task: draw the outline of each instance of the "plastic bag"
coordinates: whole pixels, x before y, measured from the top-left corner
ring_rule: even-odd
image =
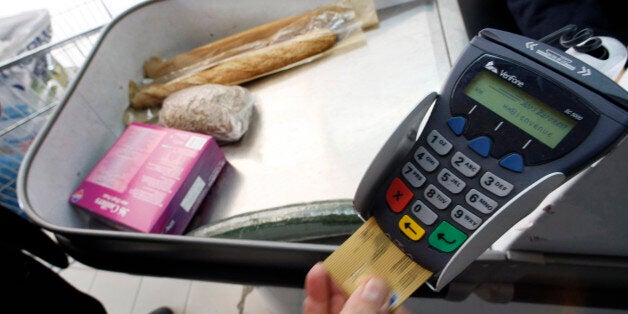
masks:
[[[0,74],[0,102],[4,110],[14,106],[27,105],[26,111],[22,117],[35,112],[48,104],[51,99],[67,85],[67,76],[62,68],[48,53],[36,57],[24,59],[19,62],[1,69]],[[37,48],[50,42],[52,35],[49,12],[45,10],[36,10],[22,13],[18,15],[0,19],[0,62],[9,60],[17,57],[23,53]]]
[[[58,65],[50,55],[43,54],[32,57],[19,57],[22,53],[35,49],[50,42],[52,32],[49,13],[45,10],[35,10],[0,19],[0,64],[6,64],[0,68],[0,200],[0,204],[12,210],[21,216],[25,216],[17,204],[16,185],[17,173],[23,156],[45,121],[51,99],[61,91],[67,84],[67,77],[63,68]]]
[[[248,129],[252,114],[254,101],[253,95],[247,90],[239,86],[229,86],[210,84],[187,88],[169,95],[164,101],[159,116],[159,125],[167,127],[211,135],[218,141],[222,143],[238,141],[244,135]]]

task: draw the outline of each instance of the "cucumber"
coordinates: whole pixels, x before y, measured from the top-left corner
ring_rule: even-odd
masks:
[[[295,242],[334,242],[339,239],[347,238],[364,223],[355,211],[351,200],[342,199],[340,200],[330,200],[295,204],[246,213],[208,224],[191,231],[186,235],[198,237],[207,237],[264,240]]]

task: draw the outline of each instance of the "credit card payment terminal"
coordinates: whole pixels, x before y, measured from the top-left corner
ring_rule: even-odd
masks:
[[[381,149],[363,177],[354,199],[355,208],[363,219],[374,217],[382,231],[408,256],[435,274],[427,284],[438,292],[517,222],[530,213],[546,196],[569,178],[602,158],[625,137],[628,120],[628,94],[623,88],[585,63],[546,44],[518,35],[494,29],[484,29],[471,41],[454,66],[440,93],[427,96],[404,120]]]

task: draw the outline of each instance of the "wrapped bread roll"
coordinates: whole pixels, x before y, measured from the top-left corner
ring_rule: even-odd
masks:
[[[129,89],[131,106],[138,109],[157,106],[170,94],[189,87],[211,83],[225,85],[234,85],[249,81],[320,53],[332,47],[336,41],[337,35],[329,29],[317,29],[281,43],[255,50],[245,54],[233,57],[211,68],[195,74],[178,78],[162,84],[149,85],[141,89],[131,82]]]
[[[262,25],[228,37],[210,43],[178,55],[168,60],[157,57],[153,57],[144,63],[144,73],[146,77],[156,79],[160,77],[167,76],[193,66],[201,60],[217,58],[227,58],[238,54],[246,50],[271,45],[286,39],[281,37],[293,36],[305,29],[320,25],[324,25],[354,12],[353,7],[339,4],[334,4],[295,16],[289,17]]]
[[[247,131],[251,120],[254,98],[248,90],[239,86],[228,86],[213,84],[207,84],[184,89],[172,94],[165,99],[159,114],[159,124],[168,127],[211,135],[220,142],[233,142],[239,140]]]

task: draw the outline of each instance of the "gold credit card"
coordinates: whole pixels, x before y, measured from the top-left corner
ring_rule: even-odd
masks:
[[[363,280],[372,275],[383,279],[391,289],[390,302],[390,309],[393,310],[406,300],[418,287],[431,277],[433,273],[417,264],[400,250],[382,231],[373,217],[371,217],[335,251],[324,261],[324,266],[336,284],[340,288],[348,295],[354,292]]]

